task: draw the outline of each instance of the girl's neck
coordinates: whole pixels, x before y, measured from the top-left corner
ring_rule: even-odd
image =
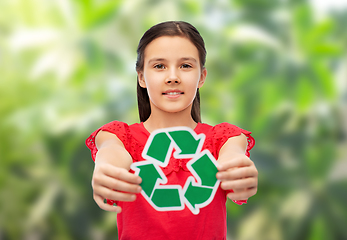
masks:
[[[145,128],[148,130],[146,131],[152,132],[157,129],[164,128],[179,126],[184,126],[189,127],[193,129],[197,126],[197,123],[192,118],[190,113],[191,109],[186,109],[185,111],[172,113],[166,112],[152,112],[148,119],[143,123]],[[189,115],[188,116],[187,111],[189,111]]]

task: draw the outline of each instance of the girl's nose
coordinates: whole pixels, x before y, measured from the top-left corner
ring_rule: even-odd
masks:
[[[176,71],[176,69],[175,71],[174,69],[170,71],[170,75],[167,77],[166,82],[167,84],[176,83],[177,83],[177,84],[181,82],[181,81]]]

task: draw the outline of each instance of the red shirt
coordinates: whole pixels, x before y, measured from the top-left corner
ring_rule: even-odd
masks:
[[[226,192],[219,187],[212,202],[208,206],[201,208],[199,215],[194,215],[186,206],[183,210],[177,211],[173,211],[161,212],[154,209],[140,193],[134,202],[116,202],[122,209],[121,213],[117,215],[117,221],[119,237],[120,240],[133,239],[149,239],[153,240],[172,239],[197,239],[201,240],[222,239],[226,239],[226,233],[227,229],[226,220]],[[94,161],[97,151],[95,143],[95,137],[100,130],[107,131],[116,135],[122,142],[127,150],[133,158],[133,162],[144,161],[141,155],[142,151],[150,134],[144,127],[142,122],[130,125],[117,121],[113,121],[103,126],[91,134],[86,140],[86,144],[91,152]],[[228,123],[222,123],[213,127],[207,124],[199,123],[194,130],[197,134],[204,133],[206,136],[202,150],[208,149],[215,158],[218,159],[220,149],[227,140],[231,137],[237,136],[242,133],[246,135],[248,139],[248,144],[246,155],[249,156],[249,152],[253,147],[255,142],[250,132]],[[168,185],[180,185],[183,187],[188,177],[192,175],[187,168],[186,165],[190,159],[175,159],[172,155],[169,164],[162,169],[168,180]],[[233,201],[240,205],[247,201]]]

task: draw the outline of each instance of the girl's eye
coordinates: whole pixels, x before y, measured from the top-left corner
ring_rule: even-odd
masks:
[[[187,64],[184,64],[180,67],[185,68],[191,68],[191,65]]]
[[[153,67],[159,69],[164,69],[164,65],[162,64],[158,64]]]

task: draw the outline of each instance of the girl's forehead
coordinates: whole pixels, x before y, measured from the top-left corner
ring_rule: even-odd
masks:
[[[191,55],[198,58],[199,55],[198,50],[196,47],[188,38],[180,36],[162,36],[155,39],[147,45],[144,52],[145,54],[145,58],[154,55],[158,57],[167,55],[171,56],[182,55]]]

